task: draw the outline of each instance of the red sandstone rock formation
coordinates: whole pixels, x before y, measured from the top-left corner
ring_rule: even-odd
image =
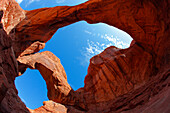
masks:
[[[13,70],[1,76],[0,89],[2,93],[0,96],[1,105],[0,106],[0,111],[5,112],[17,111],[26,112],[27,111],[26,107],[20,101],[14,101],[17,103],[16,108],[10,106],[13,102],[13,101],[7,100],[9,96],[12,100],[19,98],[15,89],[14,83],[14,79],[17,75],[17,69],[19,71],[18,75],[22,74],[28,66],[33,69],[38,69],[46,81],[48,90],[48,96],[53,101],[45,102],[43,106],[35,110],[28,110],[31,112],[64,112],[77,113],[87,112],[91,113],[106,112],[140,113],[138,112],[149,113],[158,113],[163,112],[168,113],[170,109],[169,105],[170,101],[170,87],[169,89],[170,79],[169,77],[170,73],[170,52],[169,27],[170,21],[169,17],[170,12],[169,8],[170,2],[167,0],[127,0],[123,1],[109,0],[91,0],[77,6],[66,6],[50,8],[45,8],[29,11],[23,11],[15,1],[11,0],[5,0],[0,2],[5,14],[3,20],[11,20],[9,21],[2,21],[5,29],[0,32],[6,35],[1,35],[1,39],[6,40],[1,45],[5,42],[10,42],[10,36],[12,40],[10,46],[15,52],[6,52],[6,54],[11,54],[14,56],[7,59],[13,58],[13,61],[5,61],[6,59],[0,58],[1,60],[6,62],[9,67],[8,70]],[[82,20],[84,20],[91,24],[101,22],[114,26],[125,31],[131,35],[134,40],[129,48],[125,49],[121,49],[111,46],[98,55],[91,58],[88,70],[88,74],[86,75],[84,88],[73,91],[67,82],[66,76],[63,68],[59,61],[59,59],[49,52],[36,53],[45,46],[45,44],[59,28]],[[10,10],[6,9],[14,9],[14,6],[17,7],[14,11],[9,14]],[[19,67],[17,63],[11,64],[11,62],[16,62],[15,56],[19,63]],[[9,79],[12,86],[11,88],[8,87],[8,83]],[[4,65],[0,66],[3,70],[8,67]],[[14,19],[10,18],[13,16],[17,18]],[[5,32],[9,33],[8,37]],[[54,103],[59,102],[60,104]]]
[[[17,59],[19,62],[27,66],[32,69],[38,69],[42,75],[47,84],[48,94],[49,99],[52,99],[57,102],[63,102],[67,103],[68,99],[69,98],[63,98],[70,94],[71,89],[70,85],[67,83],[67,79],[66,74],[63,67],[62,66],[59,59],[55,55],[50,52],[46,51],[46,52],[39,53],[31,55],[21,57]]]
[[[10,37],[7,34],[3,28],[3,26],[1,22],[0,25],[0,113],[9,113],[14,112],[12,113],[23,112],[29,112],[25,105],[18,96],[17,93],[17,91],[14,84],[15,77],[19,76],[18,75],[18,66],[17,62],[13,49],[12,45],[12,41]],[[3,14],[1,10],[0,12],[0,22],[1,20],[2,14]]]

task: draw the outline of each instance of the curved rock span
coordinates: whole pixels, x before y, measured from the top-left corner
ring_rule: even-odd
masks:
[[[168,0],[115,0],[91,0],[76,6],[59,6],[51,8],[44,8],[28,11],[23,11],[14,0],[4,0],[0,2],[0,9],[5,13],[3,14],[1,10],[1,17],[3,16],[0,31],[0,52],[1,50],[0,59],[0,111],[6,113],[17,112],[25,112],[40,113],[51,112],[90,113],[120,113],[118,112],[127,113],[162,113],[160,112],[168,113],[170,110],[170,76],[170,42],[169,38],[170,12],[170,1]],[[56,31],[60,28],[81,20],[84,20],[91,24],[102,22],[118,28],[124,30],[132,36],[133,40],[130,47],[126,49],[122,49],[112,46],[107,48],[101,53],[91,58],[89,67],[88,68],[88,73],[85,78],[85,86],[75,91],[70,86],[67,82],[67,78],[64,69],[59,60],[55,55],[48,51],[40,53],[36,53],[40,50],[44,48],[45,44],[53,35]],[[50,101],[44,102],[44,106],[33,110],[27,108],[17,95],[17,91],[14,84],[15,77],[23,74],[26,68],[38,69],[46,82]]]

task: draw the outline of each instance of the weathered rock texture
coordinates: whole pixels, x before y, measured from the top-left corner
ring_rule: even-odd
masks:
[[[18,93],[15,87],[14,83],[15,77],[19,76],[18,75],[18,66],[17,62],[13,49],[12,45],[12,41],[10,37],[7,34],[3,28],[3,26],[1,22],[0,24],[0,104],[0,113],[11,113],[24,112],[28,112],[28,110],[25,105],[18,96],[17,93]],[[0,10],[0,21],[3,14],[2,10],[1,12]]]
[[[22,74],[27,68],[38,69],[46,81],[48,90],[48,98],[53,101],[44,102],[44,106],[34,110],[29,110],[29,112],[61,112],[80,113],[87,112],[91,113],[110,112],[137,113],[141,112],[146,113],[158,113],[162,112],[167,113],[170,111],[170,76],[170,39],[169,41],[170,31],[169,27],[170,23],[170,0],[91,0],[85,3],[75,6],[65,6],[50,8],[45,8],[28,11],[23,11],[15,1],[11,0],[4,0],[0,2],[3,8],[5,16],[3,20],[10,20],[9,22],[2,21],[4,26],[5,31],[1,28],[1,47],[10,49],[4,53],[2,48],[1,52],[2,56],[0,59],[4,65],[0,65],[0,66],[5,72],[0,75],[2,79],[0,83],[0,91],[2,92],[0,96],[0,110],[7,113],[12,111],[15,112],[27,112],[28,110],[18,98],[14,83],[15,77]],[[69,85],[64,70],[58,58],[49,52],[35,53],[44,48],[45,44],[58,29],[65,26],[81,20],[86,20],[89,24],[102,22],[123,30],[130,34],[134,40],[132,42],[130,47],[126,49],[120,49],[113,46],[106,49],[101,53],[91,58],[88,70],[88,74],[86,75],[84,88],[79,89],[75,92]],[[15,8],[16,6],[15,13],[8,14],[9,11]],[[19,61],[17,66],[16,59]],[[8,84],[12,86],[9,88]],[[17,99],[17,101],[10,101]],[[13,105],[14,102],[18,104]]]
[[[71,90],[71,88],[69,84],[67,83],[67,79],[66,74],[63,67],[62,66],[59,59],[53,54],[50,52],[46,51],[46,52],[39,53],[31,55],[25,56],[18,58],[18,61],[23,64],[24,64],[30,68],[33,69],[38,69],[42,75],[44,79],[46,82],[48,91],[48,95],[49,99],[52,99],[57,102],[62,102],[66,101],[67,103],[68,98],[63,98],[66,97],[67,97]]]

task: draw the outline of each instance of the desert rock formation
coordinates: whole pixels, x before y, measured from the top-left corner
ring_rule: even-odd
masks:
[[[1,9],[4,13],[2,20],[0,31],[0,52],[0,92],[2,92],[0,95],[0,111],[5,113],[16,112],[30,112],[34,113],[59,112],[63,113],[67,112],[74,113],[101,113],[99,112],[106,113],[137,113],[141,112],[146,113],[158,113],[162,112],[167,113],[170,111],[170,76],[170,41],[168,37],[170,36],[170,31],[169,27],[170,23],[170,0],[114,0],[90,0],[85,3],[75,6],[59,6],[51,8],[44,8],[28,11],[22,10],[18,4],[13,0],[2,0],[0,3]],[[60,61],[55,55],[50,52],[37,53],[39,50],[44,48],[45,44],[53,35],[56,31],[60,28],[81,20],[84,20],[91,24],[102,22],[125,31],[130,34],[133,39],[130,47],[126,49],[122,49],[112,46],[107,48],[101,53],[91,58],[89,67],[88,68],[88,73],[85,78],[85,86],[75,91],[70,86],[67,82],[67,78],[64,69],[60,63]],[[14,84],[15,77],[23,74],[26,68],[38,69],[46,82],[48,90],[48,96],[51,101],[44,102],[44,106],[33,110],[28,109],[17,95],[17,91]]]

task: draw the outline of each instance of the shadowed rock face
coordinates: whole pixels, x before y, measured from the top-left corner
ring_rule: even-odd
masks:
[[[67,112],[74,113],[80,113],[87,112],[91,113],[106,112],[110,112],[137,113],[141,112],[146,113],[158,113],[162,112],[167,113],[170,109],[169,105],[170,101],[170,87],[169,89],[170,79],[170,52],[169,27],[170,21],[169,17],[170,12],[169,8],[170,3],[169,0],[126,0],[122,1],[114,0],[91,0],[85,3],[75,6],[60,6],[52,8],[45,8],[28,11],[23,11],[15,1],[11,0],[5,0],[0,2],[0,3],[5,15],[2,20],[10,20],[9,22],[2,21],[4,26],[0,33],[5,35],[1,35],[0,46],[10,48],[10,50],[5,52],[1,51],[2,57],[0,57],[0,61],[6,62],[6,65],[0,65],[0,69],[7,69],[10,71],[1,74],[0,87],[1,94],[0,97],[0,110],[7,113],[12,111],[23,112],[28,112],[28,110],[20,100],[14,102],[18,104],[14,107],[10,105],[14,103],[8,100],[10,96],[10,100],[19,99],[14,84],[15,77],[22,74],[28,67],[32,69],[38,69],[42,75],[46,82],[48,91],[49,102],[44,102],[44,106],[34,110],[29,110],[29,112],[39,113],[52,112],[59,112],[63,113]],[[60,61],[55,55],[50,52],[35,53],[44,48],[45,44],[59,28],[60,28],[81,20],[86,20],[89,24],[102,22],[123,30],[130,34],[134,40],[132,42],[130,47],[126,49],[120,49],[113,46],[107,48],[101,53],[91,58],[88,73],[85,78],[85,87],[74,91],[67,82],[67,78],[64,69],[60,63]],[[13,56],[9,58],[3,57],[3,54],[9,54]],[[10,19],[13,15],[16,19]],[[15,8],[14,12],[10,11]],[[11,88],[8,84],[12,84]]]
[[[17,62],[13,49],[12,45],[12,41],[10,37],[7,34],[3,28],[3,26],[1,22],[0,23],[0,104],[0,112],[3,113],[12,113],[10,112],[17,113],[18,111],[21,112],[29,112],[25,105],[18,96],[17,93],[18,93],[15,87],[14,82],[16,76],[17,78],[18,74],[18,66]],[[0,11],[0,22],[3,15],[3,11]]]

